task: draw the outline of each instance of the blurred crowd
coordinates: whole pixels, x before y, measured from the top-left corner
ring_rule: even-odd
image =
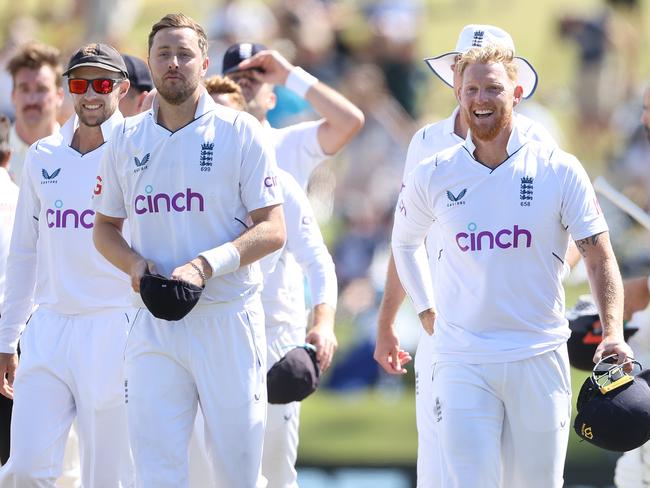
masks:
[[[421,59],[433,52],[423,52],[421,42],[430,5],[423,0],[223,0],[201,19],[210,38],[210,74],[221,73],[221,59],[226,48],[236,42],[258,42],[278,51],[346,96],[365,113],[366,123],[361,133],[331,161],[316,170],[309,187],[310,197],[335,261],[340,290],[339,321],[358,324],[355,341],[367,348],[362,352],[377,373],[371,357],[376,311],[384,282],[394,204],[399,191],[407,146],[416,129],[426,122],[433,122],[429,113],[423,113],[429,85],[437,83]],[[554,117],[555,106],[544,107],[538,100],[554,99],[542,96],[523,103],[519,110],[542,123],[566,149],[577,154],[590,171],[606,174],[608,179],[646,210],[650,209],[650,148],[639,120],[642,112],[644,80],[640,59],[644,44],[643,6],[640,0],[603,0],[600,6],[587,12],[565,12],[557,16],[556,37],[575,53],[572,95],[574,116],[563,133],[560,122]],[[125,38],[145,14],[142,0],[119,0],[115,2],[74,0],[64,8],[44,5],[38,17],[24,17],[19,6],[10,6],[0,17],[4,30],[0,46],[0,66],[5,66],[18,47],[32,38],[56,43],[64,58],[83,41],[106,41],[116,46],[121,52],[146,57],[144,37],[140,46],[128,45]],[[650,268],[650,238],[630,218],[603,201],[623,273],[629,275]],[[278,105],[268,116],[272,126],[281,127],[316,116],[305,101],[282,87],[277,87]],[[0,111],[13,119],[12,78],[4,67],[0,72]],[[48,25],[65,22],[70,26],[54,40],[48,39]],[[58,118],[61,124],[72,112],[69,101],[63,104]],[[368,382],[376,381],[379,373],[373,374]],[[457,8],[466,8],[470,2],[462,2]],[[446,46],[438,46],[433,50],[443,52]],[[450,52],[453,47],[451,38],[447,47]],[[465,23],[481,21],[467,18]]]

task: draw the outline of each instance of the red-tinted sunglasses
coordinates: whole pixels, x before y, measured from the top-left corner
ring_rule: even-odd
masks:
[[[87,92],[89,86],[92,85],[94,91],[98,94],[108,94],[112,92],[115,84],[124,80],[122,79],[99,78],[95,79],[70,78],[68,81],[68,85],[70,93],[79,95],[84,94]]]

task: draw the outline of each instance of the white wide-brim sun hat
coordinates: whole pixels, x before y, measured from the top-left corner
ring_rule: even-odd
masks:
[[[468,25],[463,28],[457,42],[455,51],[450,52],[434,57],[428,58],[424,60],[431,70],[445,83],[453,88],[454,74],[451,67],[456,63],[456,57],[466,52],[472,48],[493,44],[498,44],[515,51],[514,43],[510,35],[502,29],[489,25]],[[515,55],[514,61],[517,65],[518,73],[518,83],[523,89],[523,98],[528,98],[532,96],[537,86],[538,80],[537,74],[531,63],[524,58]]]

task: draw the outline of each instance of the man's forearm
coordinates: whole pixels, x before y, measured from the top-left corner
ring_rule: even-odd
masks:
[[[334,328],[335,309],[330,305],[326,303],[321,303],[314,306],[312,312],[312,327],[320,327],[318,328],[326,327],[333,330]]]
[[[313,108],[324,120],[319,130],[319,143],[326,154],[333,154],[337,152],[354,137],[364,125],[364,116],[361,110],[339,93],[323,83],[319,82],[312,86],[308,91],[305,98]]]
[[[609,235],[605,232],[576,242],[577,246],[585,260],[586,267],[591,288],[598,307],[603,328],[603,337],[623,340],[623,306],[624,294],[623,285],[617,263],[609,242]]]
[[[271,217],[267,219],[260,220],[233,241],[233,245],[237,248],[240,256],[240,266],[248,265],[281,248],[284,244],[286,236],[283,213],[281,205],[277,205],[270,213]]]
[[[96,248],[110,263],[125,273],[130,275],[134,265],[138,261],[144,259],[139,254],[132,249],[123,237],[121,230],[112,223],[97,219],[93,229],[93,240]]]
[[[383,330],[390,329],[394,324],[399,310],[406,296],[406,294],[402,286],[397,273],[393,256],[392,251],[389,260],[385,284],[384,291],[379,309],[378,318],[378,329]]]

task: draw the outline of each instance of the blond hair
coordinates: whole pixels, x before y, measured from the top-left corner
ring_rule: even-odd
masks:
[[[518,78],[518,70],[516,62],[514,60],[514,51],[506,47],[496,44],[490,44],[485,46],[473,48],[462,54],[456,64],[456,70],[461,79],[468,65],[475,64],[480,64],[499,63],[503,64],[507,74],[511,81],[516,82]]]
[[[206,33],[202,26],[191,18],[181,13],[175,14],[167,14],[159,21],[153,25],[148,40],[148,48],[150,53],[155,35],[161,30],[168,28],[189,28],[196,32],[198,39],[199,48],[202,54],[203,58],[207,58],[208,42]]]
[[[57,88],[62,85],[62,77],[63,69],[60,56],[60,51],[54,47],[35,41],[29,41],[21,46],[15,55],[9,61],[7,65],[7,70],[11,75],[14,80],[18,71],[24,68],[33,70],[37,70],[44,66],[50,66],[55,75],[55,80]]]
[[[210,95],[227,94],[231,95],[233,100],[240,108],[240,110],[246,110],[246,101],[244,97],[240,86],[232,80],[218,75],[214,75],[204,80],[205,87]]]

